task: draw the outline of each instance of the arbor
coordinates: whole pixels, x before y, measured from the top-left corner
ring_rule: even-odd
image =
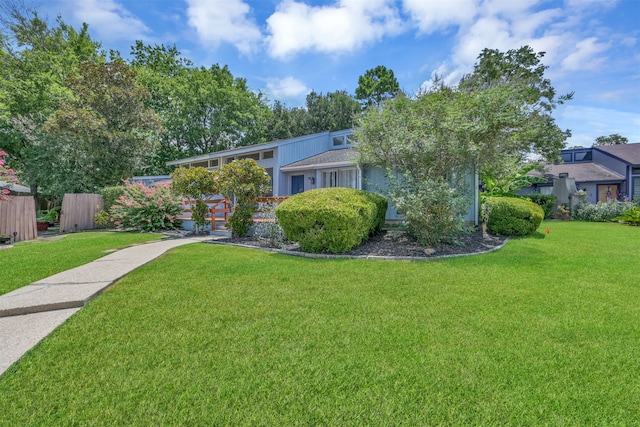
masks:
[[[364,106],[380,105],[383,100],[392,98],[400,92],[400,88],[393,71],[382,65],[380,65],[372,69],[367,70],[364,75],[360,76],[358,80],[358,86],[355,92],[355,97],[363,102]]]
[[[624,144],[628,144],[628,138],[622,136],[618,134],[612,134],[608,136],[600,136],[595,139],[593,146],[604,146]]]
[[[570,98],[570,94],[556,99],[554,89],[543,76],[545,67],[539,63],[542,54],[534,54],[529,47],[505,53],[485,50],[480,56],[473,73],[465,78],[457,88],[448,87],[439,82],[429,90],[419,94],[413,99],[401,96],[385,101],[378,109],[368,109],[359,121],[359,129],[356,133],[356,147],[361,163],[380,167],[387,172],[390,198],[407,219],[411,231],[423,242],[431,244],[452,239],[461,228],[464,209],[469,201],[460,184],[467,175],[479,170],[490,171],[489,165],[501,171],[503,165],[532,151],[552,159],[556,158],[569,132],[557,128],[551,114],[556,104]]]
[[[142,170],[145,155],[154,149],[155,134],[159,129],[159,122],[153,111],[143,104],[150,94],[136,82],[134,70],[122,61],[95,64],[90,62],[81,64],[78,75],[69,77],[66,83],[74,98],[62,103],[45,125],[45,131],[49,133],[51,141],[36,158],[42,163],[37,174],[40,181],[56,192],[71,192],[96,191],[102,187],[116,184]]]

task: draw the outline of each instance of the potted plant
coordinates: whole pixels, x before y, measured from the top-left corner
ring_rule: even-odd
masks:
[[[4,244],[10,242],[11,239],[9,235],[5,234],[0,234],[0,244]]]
[[[60,207],[56,207],[46,210],[41,210],[37,211],[37,216],[36,223],[38,231],[46,231],[51,224],[52,223],[57,221],[59,217]]]

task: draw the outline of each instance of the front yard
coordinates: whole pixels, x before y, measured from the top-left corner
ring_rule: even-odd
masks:
[[[634,425],[640,417],[640,281],[638,277],[640,254],[640,228],[609,224],[546,221],[534,237],[511,240],[502,250],[484,255],[418,263],[396,261],[303,259],[242,248],[203,244],[186,245],[137,270],[85,307],[0,377],[0,425],[443,425]]]

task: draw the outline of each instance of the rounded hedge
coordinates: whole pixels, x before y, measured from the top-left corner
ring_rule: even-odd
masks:
[[[372,234],[380,230],[384,224],[387,207],[387,199],[380,195],[372,192],[347,188],[321,188],[297,194],[280,203],[276,209],[276,216],[288,240],[299,242],[302,251],[316,253],[326,252],[333,253],[345,253],[360,244]]]
[[[527,235],[537,230],[544,217],[544,210],[537,204],[528,200],[516,198],[504,197],[490,197],[485,200],[485,210],[487,213],[487,230],[493,234],[509,236],[520,236]]]

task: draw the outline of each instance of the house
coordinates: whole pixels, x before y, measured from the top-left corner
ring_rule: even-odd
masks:
[[[565,177],[574,178],[578,188],[587,191],[587,202],[594,204],[601,201],[622,200],[628,198],[636,201],[640,201],[640,143],[606,146],[596,146],[588,148],[575,148],[562,150],[560,156],[564,163],[544,165],[546,170],[544,174],[536,173],[536,175],[546,177],[548,182],[534,185],[534,190],[544,194],[551,194],[554,178]]]
[[[271,178],[272,186],[272,196],[290,196],[310,189],[332,187],[345,187],[380,192],[385,190],[386,182],[383,171],[376,168],[360,168],[355,161],[355,151],[351,148],[353,132],[351,129],[332,132],[325,132],[215,152],[167,162],[168,166],[185,167],[203,167],[213,170],[233,161],[248,158],[256,160],[259,165],[265,168]],[[465,180],[475,201],[469,209],[466,220],[477,224],[478,199],[476,174],[468,174]],[[386,216],[387,220],[397,220],[402,219],[394,207],[390,205]]]

